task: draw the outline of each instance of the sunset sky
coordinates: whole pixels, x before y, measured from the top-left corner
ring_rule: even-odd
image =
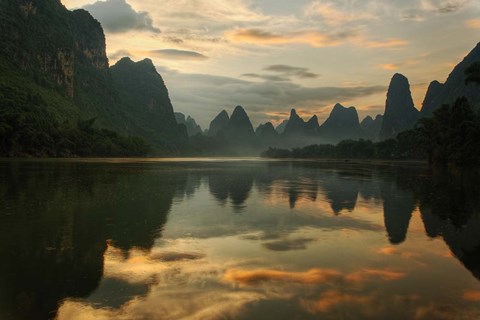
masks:
[[[428,85],[431,80],[444,81],[452,69],[480,40],[480,0],[474,0],[313,0],[112,0],[102,1],[80,0],[61,0],[68,9],[85,8],[103,24],[107,39],[107,51],[112,65],[124,55],[136,60],[151,58],[167,84],[175,110],[191,115],[203,128],[207,127],[212,118],[224,108],[230,113],[236,105],[244,105],[255,126],[266,121],[277,123],[287,118],[291,107],[295,107],[304,118],[317,114],[322,122],[336,102],[357,107],[361,117],[383,113],[386,89],[393,74],[398,71],[409,78],[416,105],[419,109]]]

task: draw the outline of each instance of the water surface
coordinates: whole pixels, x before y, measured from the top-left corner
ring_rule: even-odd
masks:
[[[480,319],[480,175],[478,170],[452,171],[432,170],[419,165],[406,165],[265,161],[252,159],[130,160],[99,160],[59,161],[0,161],[0,319],[361,319]]]

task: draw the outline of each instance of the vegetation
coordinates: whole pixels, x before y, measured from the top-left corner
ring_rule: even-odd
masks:
[[[29,156],[44,157],[102,156],[112,157],[117,156],[145,156],[150,150],[149,146],[140,138],[122,136],[112,131],[104,129],[98,129],[94,127],[95,119],[79,121],[73,126],[67,121],[59,122],[47,109],[46,103],[40,94],[34,94],[14,91],[8,92],[0,90],[0,156],[7,157]]]
[[[422,118],[414,129],[400,133],[396,138],[374,143],[368,140],[361,139],[357,141],[345,140],[336,145],[315,145],[290,150],[271,148],[264,152],[262,157],[279,158],[335,158],[376,159],[428,159],[431,164],[450,164],[461,165],[480,164],[480,116],[474,112],[465,98],[459,98],[452,107],[446,105],[434,113],[433,118]]]
[[[480,120],[479,115],[474,113],[468,102],[465,98],[459,98],[452,107],[444,106],[435,112],[433,118],[423,118],[420,123],[419,133],[425,138],[425,142],[424,146],[428,153],[430,163],[451,163],[459,165],[476,164],[480,164]]]
[[[480,63],[475,63],[470,66],[470,67],[466,69],[466,81],[465,79],[466,84],[473,83],[480,84]]]

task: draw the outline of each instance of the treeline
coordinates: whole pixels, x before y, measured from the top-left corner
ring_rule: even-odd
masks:
[[[62,123],[56,120],[56,117],[47,110],[46,103],[40,95],[9,92],[2,90],[0,94],[0,157],[87,157],[91,156],[100,157],[121,157],[145,156],[150,151],[150,147],[143,139],[136,137],[127,137],[109,130],[94,128],[95,119],[80,121],[73,125],[67,122]]]
[[[313,145],[302,148],[286,149],[271,148],[262,153],[262,157],[275,158],[327,158],[336,159],[340,158],[400,160],[405,159],[424,159],[433,164],[473,165],[480,164],[480,115],[473,111],[466,98],[460,98],[451,106],[444,106],[435,112],[432,118],[424,118],[419,121],[414,129],[399,133],[396,138],[374,143],[368,140],[345,140],[336,145]]]

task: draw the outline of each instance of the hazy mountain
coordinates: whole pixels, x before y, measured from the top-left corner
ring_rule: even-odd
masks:
[[[316,135],[318,132],[320,125],[319,127],[318,117],[315,115],[314,114],[305,124],[305,131],[307,135]]]
[[[253,127],[247,114],[242,106],[237,106],[234,110],[229,120],[227,126],[223,130],[223,132],[227,138],[231,141],[235,141],[241,144],[247,144],[255,140],[255,133]]]
[[[306,134],[306,124],[304,120],[300,117],[298,115],[295,109],[291,109],[291,111],[289,119],[287,123],[286,124],[283,134],[288,137],[297,136],[302,136]]]
[[[177,112],[174,113],[177,124],[181,124],[185,125],[189,137],[194,136],[200,133],[200,135],[203,131],[201,128],[192,117],[188,116],[186,117],[183,113]]]
[[[411,129],[419,118],[419,111],[414,106],[408,79],[404,76],[398,73],[393,76],[387,94],[386,106],[383,121],[382,128],[380,132],[380,139],[387,139],[395,136],[399,133],[406,130]]]
[[[336,104],[325,122],[320,126],[319,133],[322,141],[330,143],[336,143],[342,140],[349,139],[357,139],[362,136],[362,132],[357,111],[355,107],[346,108],[340,104]]]
[[[288,120],[285,120],[281,123],[275,128],[276,130],[279,134],[283,134],[288,123]]]
[[[456,99],[462,96],[465,96],[473,107],[480,108],[480,92],[474,83],[469,83],[468,86],[465,82],[466,78],[465,72],[472,64],[480,62],[480,42],[453,70],[448,77],[445,83],[441,85],[437,80],[431,83],[422,106],[421,112],[422,116],[429,116],[437,109],[443,105],[446,104],[452,105]]]
[[[383,122],[383,116],[381,115],[377,115],[374,120],[371,116],[367,116],[364,120],[363,119],[360,125],[363,131],[363,136],[367,139],[374,141],[378,139]]]
[[[222,110],[211,122],[209,128],[208,134],[211,136],[215,136],[226,128],[228,124],[230,119],[228,113],[224,110]]]
[[[187,138],[177,124],[175,118],[172,104],[169,97],[168,92],[163,80],[150,59],[145,59],[138,62],[133,62],[130,58],[126,57],[117,62],[111,69],[112,79],[121,99],[124,112],[130,120],[131,126],[129,131],[141,136],[152,144],[175,149],[175,144],[179,144],[186,141]]]
[[[271,122],[267,122],[267,123],[259,125],[255,131],[256,135],[258,138],[260,142],[264,146],[270,147],[271,146],[275,146],[279,143],[279,139],[280,135],[279,134],[275,129],[272,123]]]

